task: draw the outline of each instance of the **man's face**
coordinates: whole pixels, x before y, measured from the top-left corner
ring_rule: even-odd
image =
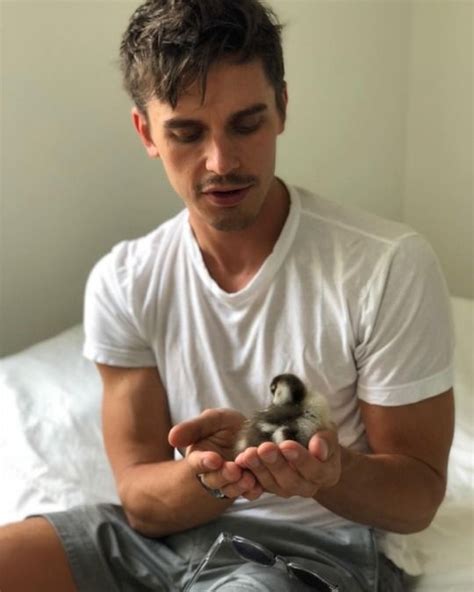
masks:
[[[134,124],[150,156],[161,158],[171,184],[188,206],[192,227],[209,225],[218,230],[228,231],[245,229],[255,221],[267,197],[271,199],[276,183],[274,175],[277,137],[284,129],[284,121],[276,106],[274,89],[267,80],[260,61],[238,65],[225,61],[213,66],[208,73],[206,92],[203,103],[199,85],[195,83],[181,96],[175,109],[155,98],[148,103],[149,126],[135,108],[133,112]]]

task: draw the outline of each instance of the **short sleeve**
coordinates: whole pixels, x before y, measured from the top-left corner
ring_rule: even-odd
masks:
[[[420,235],[412,234],[404,237],[394,244],[374,272],[363,302],[360,331],[360,340],[354,352],[358,371],[358,397],[369,403],[391,406],[413,403],[441,393],[451,388],[453,381],[454,334],[448,290],[438,261],[430,245]]]
[[[84,311],[84,320],[85,340],[83,351],[85,357],[95,362],[119,367],[156,367],[156,360],[153,352],[141,334],[139,327],[139,320],[133,312],[132,299],[134,269],[133,262],[127,254],[126,243],[122,243],[97,263],[90,274],[86,285]]]

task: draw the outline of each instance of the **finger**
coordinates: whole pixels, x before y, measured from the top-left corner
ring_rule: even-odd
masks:
[[[225,462],[219,470],[202,473],[200,475],[201,480],[209,487],[213,489],[222,489],[224,486],[237,484],[242,478],[244,470],[232,462]]]
[[[292,459],[291,464],[304,480],[315,485],[316,489],[323,487],[328,487],[336,484],[340,478],[341,469],[340,450],[336,432],[321,432],[314,436],[310,441],[308,449],[301,448],[299,451],[292,447],[292,443],[288,442],[282,443],[281,447],[283,448],[282,454],[287,458],[289,453]],[[296,451],[297,455],[291,454]]]
[[[274,477],[272,470],[276,462],[276,456],[279,454],[277,445],[268,442],[260,445],[260,447],[251,449],[244,451],[244,461],[255,476],[264,490],[273,493],[278,493],[280,488]]]
[[[258,499],[264,493],[264,488],[261,482],[267,483],[266,484],[267,491],[274,484],[270,474],[265,475],[268,471],[259,458],[257,447],[249,447],[235,458],[235,462],[238,466],[251,471],[255,477],[256,481],[255,486],[249,491],[242,493],[242,496],[251,501]]]
[[[231,410],[223,409],[209,409],[201,413],[198,417],[179,423],[171,429],[168,435],[168,440],[171,445],[176,448],[185,447],[208,437],[223,429],[238,429],[241,421],[240,416]]]
[[[246,492],[242,493],[242,497],[246,498],[247,500],[252,501],[257,500],[264,492],[264,490],[261,485],[257,482],[254,487],[250,490]]]
[[[235,498],[241,496],[244,492],[253,491],[257,485],[256,479],[254,475],[248,471],[242,469],[232,462],[227,462],[221,470],[202,474],[200,476],[200,480],[208,487],[212,489],[218,489],[224,493],[228,498]]]
[[[245,491],[252,489],[256,485],[256,480],[253,474],[248,471],[244,470],[233,462],[231,461],[225,463],[220,470],[203,473],[199,475],[201,481],[208,487],[212,489],[219,489],[224,491],[228,497],[236,497],[240,495]]]
[[[314,486],[312,482],[304,478],[285,457],[279,447],[274,445],[268,445],[265,443],[258,448],[259,457],[262,462],[279,488],[279,495],[287,497],[292,495],[311,496],[314,490]]]
[[[283,442],[279,445],[280,451],[289,464],[294,468],[300,463],[302,458],[306,457],[313,458],[307,449],[297,442],[292,440],[288,440]]]
[[[258,451],[257,447],[249,447],[242,452],[237,455],[234,462],[240,466],[244,468],[252,469],[257,467],[260,465],[260,461],[258,457]]]
[[[312,454],[309,450],[300,445],[296,442],[292,441],[285,441],[279,446],[283,457],[287,460],[292,468],[300,475],[303,480],[314,484],[318,484],[320,474],[323,463],[318,459],[316,454]],[[317,443],[316,447],[320,445]]]
[[[235,460],[235,463],[243,468],[247,469],[251,471],[256,475],[263,477],[264,473],[268,472],[266,466],[262,461],[259,455],[259,449],[256,447],[249,447],[244,451],[237,456]]]
[[[214,471],[221,469],[224,464],[224,460],[218,453],[211,451],[201,451],[195,450],[186,455],[186,460],[196,476],[197,475]]]
[[[241,478],[237,482],[222,486],[218,488],[228,497],[233,498],[239,497],[246,493],[246,492],[253,491],[257,484],[256,479],[254,475],[248,471],[243,471]]]

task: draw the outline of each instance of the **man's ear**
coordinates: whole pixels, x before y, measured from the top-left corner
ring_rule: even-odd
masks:
[[[150,158],[159,158],[159,152],[152,138],[151,133],[150,126],[146,116],[135,106],[134,106],[131,111],[132,122],[136,131],[140,138]]]

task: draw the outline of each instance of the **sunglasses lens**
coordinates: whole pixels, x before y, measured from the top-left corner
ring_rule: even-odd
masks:
[[[323,580],[315,574],[303,568],[298,567],[290,564],[289,568],[293,575],[297,577],[301,581],[305,584],[311,587],[318,592],[330,592],[334,589]]]
[[[262,565],[271,566],[274,564],[275,560],[273,554],[258,546],[235,537],[232,542],[235,549],[240,556],[246,560],[254,562]]]

